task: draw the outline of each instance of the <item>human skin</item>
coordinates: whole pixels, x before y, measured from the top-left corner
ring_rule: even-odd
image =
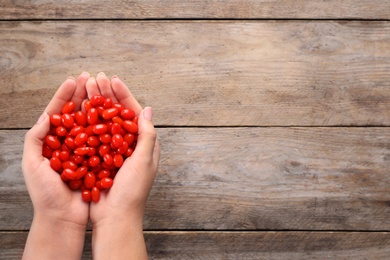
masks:
[[[116,75],[109,80],[104,73],[99,73],[96,78],[92,77],[87,73],[82,73],[76,80],[70,76],[59,88],[35,126],[28,131],[25,137],[25,143],[22,162],[22,167],[26,185],[34,207],[34,219],[26,243],[22,259],[81,259],[87,224],[90,218],[93,226],[92,251],[94,259],[147,259],[147,254],[143,234],[142,226],[145,204],[157,172],[160,150],[155,129],[152,122],[152,111],[150,107],[142,108],[125,84]],[[82,201],[80,192],[70,190],[55,171],[51,169],[49,160],[42,156],[42,150],[43,140],[50,128],[49,115],[60,112],[63,105],[70,100],[76,102],[76,110],[81,109],[84,101],[96,94],[102,95],[133,109],[138,117],[139,132],[136,149],[131,157],[127,158],[115,178],[114,185],[107,191],[102,191],[99,202],[90,204]]]
[[[152,121],[152,110],[149,106],[143,109],[133,96],[127,87],[118,77],[114,76],[110,81],[104,73],[99,73],[94,81],[92,77],[87,83],[87,92],[89,97],[99,94],[112,98],[114,102],[118,102],[129,108],[133,109],[138,117],[138,124],[139,128],[137,146],[132,156],[126,159],[123,165],[116,175],[113,186],[107,191],[102,192],[98,203],[92,203],[90,209],[90,216],[93,227],[92,242],[92,251],[94,259],[147,259],[147,253],[144,240],[142,227],[145,204],[148,196],[153,184],[157,171],[160,153],[159,144],[156,137],[157,137]]]
[[[55,171],[50,166],[49,159],[42,157],[42,150],[43,140],[50,128],[50,123],[49,114],[60,113],[62,107],[67,101],[71,100],[76,103],[76,109],[79,109],[83,100],[86,95],[86,90],[85,86],[89,77],[89,73],[82,73],[76,80],[70,76],[59,88],[39,119],[37,123],[26,133],[23,153],[22,168],[25,181],[34,209],[34,217],[26,243],[22,259],[81,259],[84,242],[86,229],[89,217],[89,204],[83,202],[79,193],[70,190]]]

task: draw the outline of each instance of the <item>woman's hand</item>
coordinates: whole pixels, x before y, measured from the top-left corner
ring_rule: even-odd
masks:
[[[142,259],[147,257],[143,236],[142,223],[145,205],[148,196],[153,184],[157,171],[160,153],[159,145],[156,139],[156,133],[152,121],[152,111],[150,107],[143,109],[133,96],[129,90],[119,78],[115,76],[110,81],[104,73],[99,73],[96,79],[90,78],[87,83],[87,92],[89,97],[100,94],[122,104],[127,108],[133,109],[138,117],[139,134],[135,150],[131,157],[127,158],[115,177],[113,186],[107,191],[101,192],[99,203],[91,203],[90,210],[90,216],[93,226],[93,240],[92,242],[93,254],[96,259]]]
[[[145,204],[156,175],[160,154],[160,150],[152,120],[152,111],[150,107],[142,108],[122,81],[114,76],[111,81],[102,72],[95,78],[90,78],[88,73],[83,73],[76,80],[69,78],[62,84],[38,121],[26,134],[22,165],[26,185],[34,207],[34,217],[25,248],[23,259],[48,259],[81,259],[86,227],[90,216],[93,226],[93,254],[95,259],[141,259],[148,258],[143,237],[142,223]],[[132,156],[126,159],[123,165],[116,175],[113,186],[108,190],[102,191],[99,202],[90,205],[82,200],[79,192],[70,190],[67,185],[61,180],[60,175],[51,168],[49,160],[42,156],[42,150],[43,140],[50,129],[50,122],[49,115],[60,112],[64,104],[70,99],[76,103],[76,110],[80,109],[84,100],[98,94],[111,98],[114,102],[118,102],[129,108],[133,109],[138,117],[139,133],[136,148]]]
[[[42,150],[43,140],[50,129],[50,122],[49,115],[56,113],[60,113],[62,107],[67,101],[71,100],[76,103],[76,109],[80,108],[82,102],[86,97],[86,83],[89,77],[89,73],[83,73],[77,79],[69,78],[61,85],[37,122],[26,134],[24,148],[22,163],[22,169],[26,185],[31,198],[34,209],[34,217],[32,226],[27,241],[24,254],[24,259],[56,259],[60,258],[69,259],[80,259],[83,247],[85,232],[89,217],[89,205],[81,200],[80,192],[76,191],[71,191],[65,183],[61,180],[60,175],[51,168],[49,160],[42,156]]]

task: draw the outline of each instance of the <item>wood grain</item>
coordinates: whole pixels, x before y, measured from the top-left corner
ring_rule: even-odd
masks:
[[[177,229],[212,230],[375,230],[390,231],[390,203],[390,133],[387,128],[189,128],[163,128],[158,130],[162,151],[159,173],[147,204],[144,226],[148,230]],[[32,217],[32,208],[24,183],[20,169],[20,164],[24,131],[0,131],[0,211],[7,213],[0,216],[0,230],[25,230],[29,228]]]
[[[390,234],[385,232],[268,232],[175,232],[148,231],[144,233],[150,259],[268,259],[297,259],[301,260],[310,259],[386,259],[390,252]],[[0,254],[0,259],[20,259],[28,232],[0,232],[0,239],[1,249]],[[82,259],[91,259],[91,233],[88,231]]]
[[[252,0],[241,1],[237,0],[214,1],[198,0],[167,0],[163,1],[141,0],[131,0],[95,1],[91,0],[79,1],[33,1],[21,0],[17,1],[3,0],[0,6],[0,19],[7,19],[155,19],[188,18],[229,19],[254,19],[258,18],[269,19],[293,18],[322,19],[390,19],[390,3],[386,0],[374,0],[370,1],[360,0],[330,0],[326,1],[316,0],[309,1],[299,0],[282,0],[278,1]]]
[[[145,234],[148,249],[151,259],[268,259],[323,259],[327,258],[332,259],[383,259],[387,257],[390,251],[390,234],[385,232],[366,234],[368,233],[312,232],[149,232]]]
[[[76,76],[85,70],[95,74],[103,70],[109,75],[119,75],[128,85],[143,106],[149,105],[154,108],[154,118],[162,148],[162,154],[159,172],[147,204],[144,225],[149,259],[388,259],[390,251],[390,72],[390,1],[386,0],[279,0],[227,0],[223,1],[177,0],[48,1],[2,0],[0,7],[0,259],[20,259],[34,212],[24,182],[20,166],[25,130],[33,125],[61,82],[70,75]],[[82,259],[91,259],[91,231],[87,231]]]
[[[110,75],[117,74],[126,82],[142,105],[150,105],[155,108],[155,124],[165,126],[374,126],[390,126],[390,118],[390,24],[386,22],[263,21],[253,22],[139,22],[117,21],[52,21],[48,22],[0,22],[0,104],[0,128],[26,128],[33,125],[59,85],[71,74],[75,76],[87,69],[94,75],[101,70]]]

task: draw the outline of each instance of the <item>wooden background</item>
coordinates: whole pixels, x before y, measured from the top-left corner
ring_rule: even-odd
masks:
[[[162,150],[159,173],[148,201],[144,225],[146,240],[150,259],[387,259],[390,252],[390,0],[357,0],[207,1],[203,0],[131,1],[50,1],[4,0],[0,5],[0,259],[20,259],[32,218],[32,207],[23,179],[20,166],[24,134],[33,125],[60,84],[70,75],[76,76],[85,70],[94,75],[101,71],[110,76],[116,74],[125,81],[142,105],[152,106]],[[87,233],[83,259],[91,259],[91,232]]]

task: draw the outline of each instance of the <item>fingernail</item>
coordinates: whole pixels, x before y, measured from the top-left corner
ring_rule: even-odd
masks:
[[[117,75],[113,75],[112,78],[113,79],[114,78],[118,78],[118,76]]]
[[[145,119],[149,121],[153,120],[152,119],[152,113],[153,115],[152,111],[152,108],[150,107],[145,107],[144,110],[143,114]]]
[[[76,80],[75,79],[73,76],[69,76],[68,79]]]
[[[37,124],[39,124],[43,122],[47,116],[48,116],[46,112],[44,112],[39,118],[37,122]]]
[[[82,72],[82,74],[90,76],[90,73],[86,71]]]
[[[100,75],[101,76],[105,76],[105,73],[104,72],[100,72],[96,75],[99,76]]]

